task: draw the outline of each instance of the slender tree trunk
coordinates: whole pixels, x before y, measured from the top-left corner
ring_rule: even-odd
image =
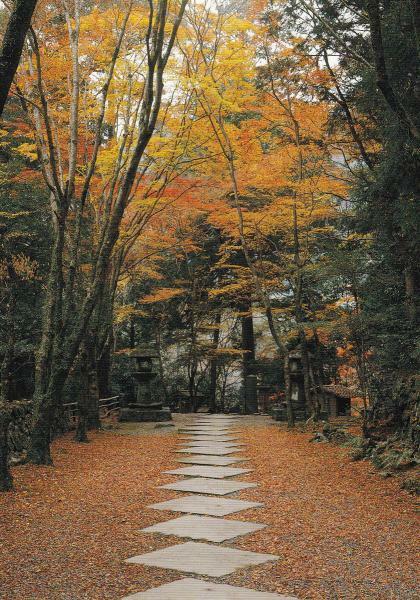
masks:
[[[289,356],[287,353],[284,358],[284,369],[285,391],[285,395],[287,414],[288,427],[292,429],[295,425],[295,420],[293,406],[292,404],[291,391],[290,362]]]
[[[1,397],[0,398],[0,491],[8,491],[13,489],[13,481],[8,462],[9,453],[8,440],[8,430],[11,419],[10,405]]]
[[[86,348],[87,374],[88,383],[87,386],[87,429],[90,430],[96,430],[100,429],[101,425],[99,413],[99,389],[97,376],[96,343],[95,345],[96,337],[92,336],[87,339],[85,343]]]
[[[158,358],[159,372],[162,388],[163,389],[166,403],[170,402],[169,401],[169,395],[167,386],[166,381],[165,373],[162,356],[162,342],[161,323],[159,319],[155,328],[155,335],[156,343]]]
[[[112,337],[112,327],[109,335],[96,362],[96,376],[98,388],[98,394],[99,398],[105,398],[110,396],[110,376],[112,361],[111,357],[113,344]]]
[[[241,318],[242,348],[243,352],[242,367],[244,395],[244,412],[247,414],[257,413],[258,409],[255,367],[255,342],[253,322],[252,307],[251,302],[248,301],[241,304],[240,310],[242,314]]]
[[[55,226],[56,237],[52,253],[50,270],[43,315],[41,340],[36,357],[34,403],[33,428],[28,456],[30,460],[36,464],[52,464],[49,448],[52,426],[58,399],[61,391],[58,377],[57,381],[58,387],[48,390],[51,372],[54,367],[53,362],[54,347],[59,343],[56,336],[58,332],[58,326],[57,322],[62,293],[62,275],[65,232],[63,219],[57,219]]]
[[[213,355],[210,362],[210,381],[209,404],[209,412],[213,413],[217,412],[216,397],[217,387],[218,365],[217,355]],[[217,351],[219,343],[220,336],[221,314],[219,310],[215,316],[214,329],[213,333],[212,348],[214,352]]]
[[[75,436],[76,441],[85,443],[89,441],[87,436],[87,432],[89,417],[89,376],[88,353],[85,348],[80,354],[79,368],[80,386],[80,390],[78,402],[78,418]]]

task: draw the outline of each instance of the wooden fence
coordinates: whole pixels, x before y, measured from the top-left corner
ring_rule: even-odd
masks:
[[[99,399],[99,416],[101,420],[104,420],[118,417],[120,410],[120,396],[117,395],[112,397]],[[78,416],[78,402],[63,403],[64,410],[71,428],[76,427]]]

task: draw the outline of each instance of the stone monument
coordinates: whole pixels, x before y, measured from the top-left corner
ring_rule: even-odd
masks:
[[[120,415],[120,421],[127,422],[143,422],[168,421],[172,419],[171,413],[169,407],[164,407],[161,401],[153,398],[152,391],[152,382],[156,379],[157,375],[153,367],[153,360],[159,357],[157,352],[154,348],[147,346],[139,346],[127,353],[127,357],[134,359],[136,364],[136,370],[130,373],[135,380],[137,385],[137,394],[136,401],[123,408]]]

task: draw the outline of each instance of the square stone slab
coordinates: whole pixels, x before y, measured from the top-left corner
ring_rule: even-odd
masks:
[[[197,433],[210,433],[214,435],[224,435],[228,434],[232,431],[233,427],[208,427],[204,425],[197,425],[197,427],[190,426],[188,427],[183,427],[180,431],[193,431]]]
[[[239,462],[243,462],[249,460],[245,458],[225,456],[203,455],[193,455],[191,456],[186,456],[182,458],[177,460],[177,462],[184,463],[199,465],[224,466],[228,466]]]
[[[274,555],[257,553],[219,546],[195,542],[186,542],[188,543],[173,546],[130,558],[124,562],[134,564],[141,564],[213,577],[219,577],[228,575],[239,569],[243,569],[279,559]]]
[[[257,487],[257,484],[253,483],[242,482],[234,480],[225,480],[205,478],[189,478],[173,483],[157,486],[161,489],[165,489],[178,491],[209,494],[216,495],[224,495],[236,492],[245,489]]]
[[[237,419],[221,420],[223,419],[213,420],[207,419],[205,420],[198,420],[193,422],[192,425],[195,426],[211,426],[224,427],[228,427],[232,425],[236,425],[241,422]]]
[[[234,442],[240,438],[237,436],[232,437],[230,436],[216,436],[201,434],[196,435],[192,434],[187,435],[183,435],[181,439],[187,441],[206,442],[206,444],[214,442],[227,443]]]
[[[263,503],[245,501],[234,499],[217,498],[204,496],[191,495],[178,498],[148,506],[148,508],[159,510],[169,510],[175,512],[206,515],[218,517],[222,517],[234,513],[253,508],[263,507]]]
[[[225,442],[222,440],[209,440],[203,439],[205,440],[180,440],[180,443],[188,447],[193,446],[208,446],[211,448],[233,448],[236,446],[245,446],[245,444],[236,441],[230,442]]]
[[[187,454],[191,454],[198,453],[204,455],[210,455],[223,456],[235,453],[236,452],[240,452],[242,449],[238,447],[234,447],[228,448],[220,447],[198,446],[200,447],[184,448],[175,451],[176,453]]]
[[[220,436],[224,436],[228,435],[234,432],[229,430],[213,429],[193,429],[189,428],[191,429],[184,429],[180,430],[180,433],[189,435],[194,434],[203,436],[204,435]]]
[[[295,597],[281,595],[249,589],[241,587],[236,587],[224,584],[218,584],[191,578],[184,578],[144,592],[137,593],[126,597],[121,600],[229,600],[299,600]]]
[[[157,524],[141,530],[148,533],[157,533],[167,535],[174,535],[180,537],[190,538],[196,540],[204,540],[217,543],[222,542],[263,529],[266,525],[249,522],[234,521],[230,520],[204,516],[188,515]]]
[[[246,445],[236,441],[230,442],[224,442],[221,440],[180,440],[180,443],[185,445],[186,447],[190,448],[194,446],[207,446],[211,448],[233,448],[236,446],[244,446]]]
[[[184,476],[222,479],[248,473],[252,471],[251,469],[243,469],[239,468],[196,465],[197,466],[184,467],[177,469],[166,471],[163,473],[167,474]]]

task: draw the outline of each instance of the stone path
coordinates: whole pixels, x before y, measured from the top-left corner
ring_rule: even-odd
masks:
[[[147,508],[185,514],[143,529],[144,532],[176,536],[198,541],[188,541],[127,559],[127,563],[145,565],[174,570],[180,573],[217,578],[228,575],[239,569],[245,569],[279,559],[274,555],[246,551],[220,544],[264,528],[265,525],[252,522],[229,520],[221,517],[264,505],[260,503],[244,501],[237,498],[219,498],[259,484],[240,481],[232,478],[253,471],[246,468],[228,466],[248,459],[236,455],[242,452],[244,444],[237,444],[237,433],[241,418],[227,415],[199,415],[193,425],[180,430],[186,446],[174,452],[178,455],[187,454],[176,461],[192,465],[164,472],[169,474],[183,476],[182,480],[159,487],[193,494],[151,505]],[[255,590],[204,581],[198,578],[185,577],[171,583],[126,597],[122,600],[298,600],[293,597],[263,592]]]

